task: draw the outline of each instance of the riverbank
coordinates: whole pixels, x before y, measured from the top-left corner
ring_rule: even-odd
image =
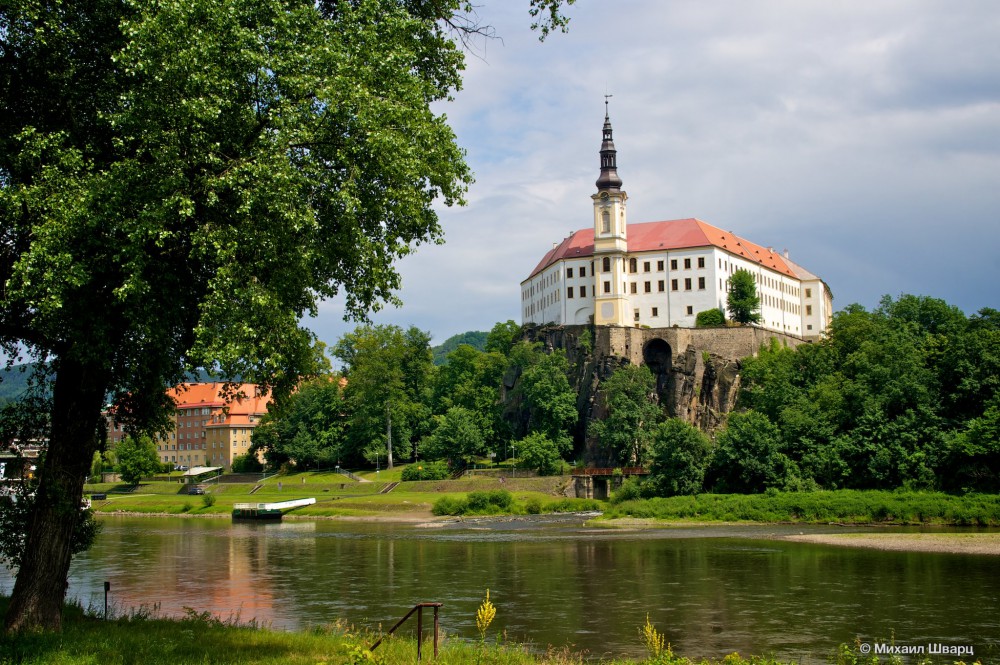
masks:
[[[846,533],[844,534],[806,534],[783,536],[776,539],[798,542],[803,542],[836,546],[883,550],[889,551],[932,552],[944,553],[1000,556],[1000,533]]]
[[[77,606],[66,606],[62,633],[41,633],[7,636],[0,643],[0,663],[18,663],[22,665],[92,665],[96,662],[151,665],[182,665],[188,663],[212,663],[216,665],[362,665],[410,665],[416,660],[417,642],[413,625],[399,631],[413,636],[389,637],[373,652],[368,649],[380,636],[340,622],[300,632],[275,631],[252,623],[240,623],[238,619],[223,621],[191,610],[183,619],[166,619],[140,613],[105,620]],[[508,643],[487,628],[484,640],[476,636],[441,635],[437,660],[430,660],[434,650],[430,627],[426,627],[422,647],[425,660],[446,665],[581,665],[585,662],[612,665],[647,663],[664,665],[785,665],[769,657],[743,657],[735,653],[717,661],[691,659],[672,652],[669,646],[660,642],[658,655],[642,661],[617,658],[594,660],[568,649],[549,650],[543,654],[535,654],[524,644]],[[826,662],[855,665],[874,665],[880,662],[877,656],[865,656],[854,647],[842,645]],[[636,629],[637,643],[656,648],[649,638],[659,635],[653,625],[653,634]],[[0,613],[6,613],[8,598],[0,596]]]

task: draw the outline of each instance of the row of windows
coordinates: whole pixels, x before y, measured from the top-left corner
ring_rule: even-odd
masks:
[[[587,276],[585,265],[578,268],[578,276],[582,278]],[[567,278],[574,278],[574,268],[569,266],[566,270],[566,274]]]

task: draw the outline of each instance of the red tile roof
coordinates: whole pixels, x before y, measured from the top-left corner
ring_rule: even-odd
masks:
[[[220,382],[209,382],[207,383],[187,383],[181,384],[168,391],[169,396],[174,400],[178,408],[188,408],[198,406],[226,407],[230,414],[249,414],[266,412],[270,400],[270,396],[261,396],[257,394],[258,390],[256,384],[239,384],[236,392],[242,392],[244,397],[235,399],[224,394],[223,389],[226,383]]]
[[[735,255],[757,263],[788,276],[797,276],[780,254],[694,218],[633,224],[627,226],[629,253],[660,251],[714,246]],[[594,252],[594,242],[593,227],[576,231],[547,253],[530,274],[529,279],[559,260],[591,257]]]

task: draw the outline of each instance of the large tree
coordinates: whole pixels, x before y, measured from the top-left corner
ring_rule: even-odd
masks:
[[[629,364],[618,368],[600,387],[608,412],[606,417],[593,423],[591,429],[599,443],[599,449],[605,464],[617,466],[644,466],[650,459],[654,429],[663,417],[662,409],[655,400],[657,381],[648,367]]]
[[[344,292],[348,314],[361,315],[392,297],[400,281],[393,263],[418,243],[441,237],[433,202],[460,203],[470,175],[446,119],[430,109],[459,86],[463,54],[448,35],[461,4],[457,1],[368,0],[308,2],[304,0],[66,1],[0,3],[0,316],[0,343],[8,355],[34,358],[51,378],[48,447],[22,560],[5,622],[8,630],[59,628],[82,486],[103,427],[101,409],[110,394],[118,419],[132,435],[162,427],[172,406],[163,389],[195,367],[212,367],[283,394],[298,379],[311,358],[311,335],[298,324],[303,315],[315,314],[318,300]]]

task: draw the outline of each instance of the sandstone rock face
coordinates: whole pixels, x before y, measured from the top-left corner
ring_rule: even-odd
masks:
[[[595,445],[588,435],[589,423],[607,416],[600,385],[618,368],[629,363],[649,366],[657,380],[657,396],[665,412],[710,433],[722,427],[727,414],[735,408],[740,385],[741,360],[754,355],[774,337],[781,344],[794,347],[805,342],[799,338],[750,327],[688,328],[643,328],[576,326],[527,327],[524,339],[540,343],[548,353],[558,348],[566,352],[570,367],[570,384],[578,394],[577,405],[580,416],[574,436],[578,450],[582,450],[586,461],[595,461]],[[528,416],[517,402],[515,388],[520,375],[515,370],[504,377],[505,418],[520,436]]]

